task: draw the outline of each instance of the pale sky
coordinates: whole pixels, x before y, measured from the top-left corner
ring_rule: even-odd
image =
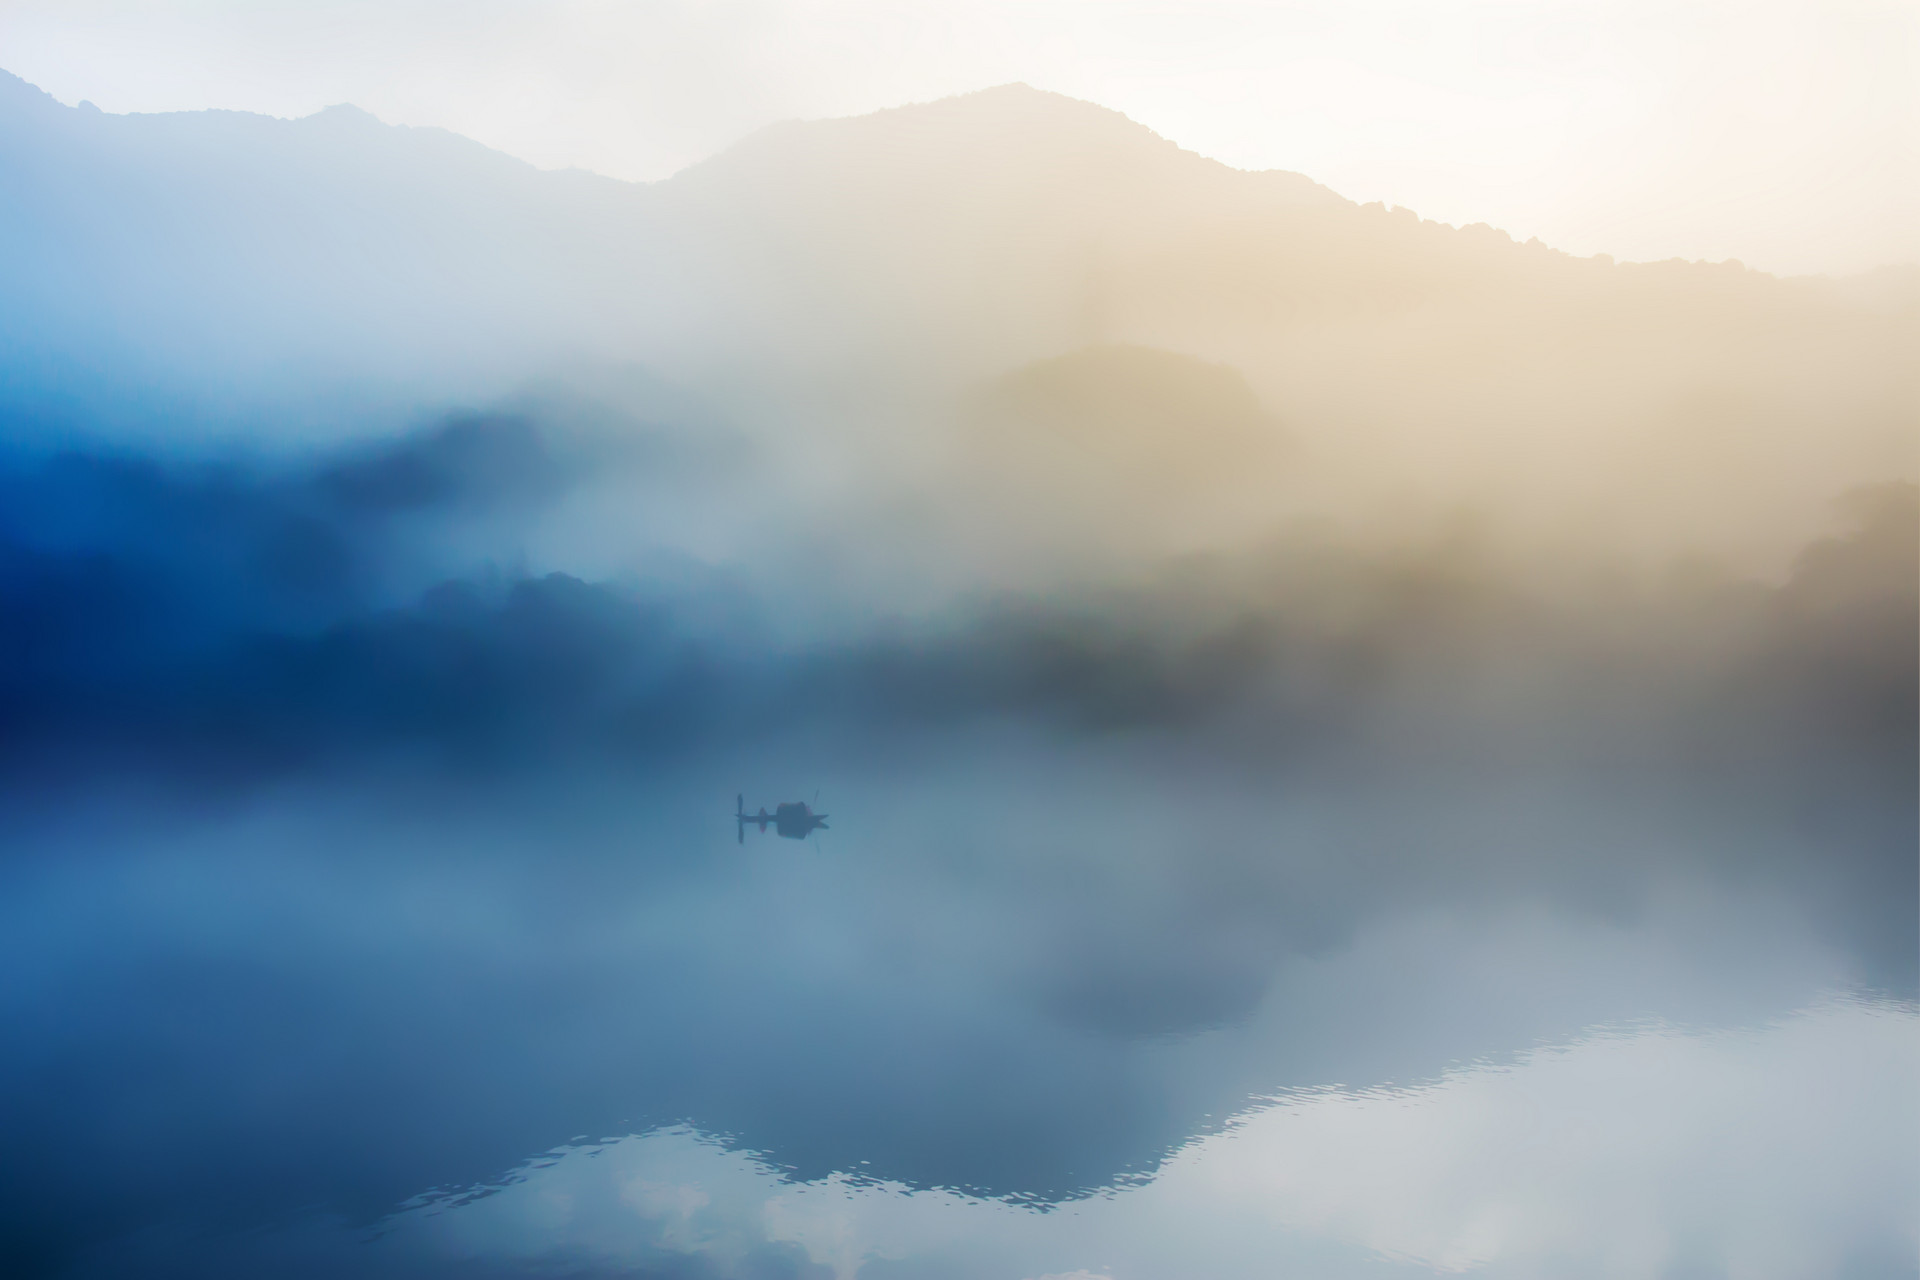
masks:
[[[1384,200],[1454,224],[1480,221],[1578,253],[1608,252],[1621,259],[1735,258],[1776,273],[1855,271],[1920,256],[1920,5],[1910,0],[1505,0],[1320,0],[1309,4],[1212,0],[291,0],[0,0],[0,65],[71,104],[86,98],[109,112],[225,107],[293,117],[349,101],[392,123],[443,126],[545,167],[579,166],[630,180],[662,178],[774,120],[855,114],[1018,80],[1113,107],[1186,147],[1239,167],[1299,170],[1358,201]]]

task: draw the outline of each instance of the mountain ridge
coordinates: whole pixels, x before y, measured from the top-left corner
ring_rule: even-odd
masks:
[[[1920,340],[1902,276],[1859,289],[1775,278],[1734,264],[1621,264],[1572,256],[1480,224],[1457,229],[1401,209],[1356,204],[1296,174],[1232,170],[1101,106],[1019,84],[848,118],[774,125],[680,174],[650,185],[534,166],[448,132],[387,126],[350,107],[289,121],[231,112],[119,117],[66,107],[11,76],[0,84],[0,236],[17,251],[0,259],[0,405],[16,432],[336,438],[456,405],[489,405],[565,370],[641,366],[777,448],[857,459],[891,456],[902,469],[960,429],[964,397],[993,377],[1089,348],[1152,349],[1235,369],[1341,501],[1527,504],[1533,521],[1644,529],[1651,540],[1724,540],[1699,496],[1728,485],[1741,495],[1743,538],[1790,542],[1825,520],[1825,502],[1846,486],[1910,474],[1914,394],[1899,354]],[[1669,476],[1657,512],[1648,507],[1647,475]]]
[[[660,189],[753,159],[770,146],[826,132],[848,135],[897,125],[962,116],[978,119],[984,109],[1004,124],[1033,125],[1036,106],[1057,115],[1064,109],[1082,121],[1095,121],[1142,152],[1157,151],[1198,171],[1203,168],[1227,176],[1267,178],[1284,183],[1296,199],[1354,203],[1305,175],[1285,169],[1239,169],[1176,144],[1145,125],[1099,104],[1017,81],[848,116],[782,120],[768,124],[665,177],[643,182],[620,179],[578,166],[546,169],[448,128],[390,123],[352,103],[335,103],[305,115],[286,117],[233,108],[117,113],[66,105],[25,79],[0,68],[0,106],[29,104],[41,119],[79,122],[96,116],[95,125],[108,120],[179,125],[200,121],[248,125],[315,128],[379,126],[389,138],[454,139],[470,154],[485,154],[533,173],[579,175],[622,188]],[[999,109],[1017,104],[1028,109],[1017,114]]]
[[[1293,201],[1380,210],[1404,216],[1407,208],[1376,202],[1364,205],[1297,171],[1278,168],[1241,169],[1179,145],[1123,113],[1094,102],[1016,81],[851,115],[774,121],[663,178],[641,181],[622,179],[580,166],[545,168],[444,126],[393,124],[350,102],[334,103],[302,116],[279,116],[241,109],[219,108],[153,112],[106,112],[89,102],[68,106],[25,79],[0,68],[0,110],[27,105],[43,120],[114,120],[176,126],[196,121],[317,129],[356,127],[367,137],[429,141],[532,174],[556,175],[613,189],[661,191],[708,180],[714,174],[762,157],[769,148],[826,134],[837,134],[836,145],[873,130],[961,115],[979,119],[983,111],[1008,124],[1014,113],[998,109],[1018,103],[1030,109],[1018,114],[1019,125],[1033,124],[1036,106],[1058,115],[1063,109],[1083,121],[1096,121],[1144,155],[1155,151],[1182,164],[1191,173],[1209,172],[1226,181],[1262,180]],[[1607,254],[1578,255],[1546,245],[1551,251],[1581,260],[1624,266],[1734,266],[1757,275],[1773,275],[1735,260],[1684,259],[1618,260]],[[1454,224],[1414,214],[1422,224],[1478,235],[1491,231],[1521,244],[1509,231],[1484,222]],[[1772,278],[1856,280],[1907,270],[1920,271],[1920,264],[1891,263],[1843,276],[1804,276]]]

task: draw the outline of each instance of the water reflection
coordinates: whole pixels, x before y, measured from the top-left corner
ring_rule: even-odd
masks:
[[[182,1257],[201,1275],[369,1268],[744,1275],[1221,1274],[1291,1258],[1331,1275],[1376,1265],[1549,1267],[1623,1222],[1657,1276],[1697,1254],[1724,1260],[1736,1200],[1794,1236],[1777,1256],[1833,1258],[1843,1236],[1880,1258],[1906,1237],[1885,1199],[1920,1182],[1890,1151],[1912,1130],[1913,1005],[1903,996],[1831,1000],[1899,980],[1871,936],[1838,929],[1806,883],[1847,902],[1879,882],[1766,812],[1709,814],[1538,770],[1471,787],[1253,772],[1162,741],[1059,748],[1033,733],[986,730],[886,751],[788,742],[647,777],[578,775],[393,795],[315,780],[220,811],[40,823],[5,869],[6,1061],[9,1138],[37,1158],[7,1189],[13,1238],[67,1274],[160,1274]],[[793,860],[769,845],[727,846],[712,817],[729,776],[790,771],[804,759],[843,801],[833,858]],[[1715,1133],[1745,1152],[1725,1205],[1599,1196],[1611,1179],[1712,1179]],[[1872,1172],[1880,1191],[1804,1194],[1801,1170]],[[1810,1112],[1795,1091],[1859,1109]],[[511,1189],[456,1207],[519,1168]],[[535,1171],[525,1161],[559,1146],[572,1152]]]
[[[1083,1275],[1261,1277],[1303,1269],[1329,1276],[1410,1273],[1669,1275],[1732,1261],[1735,1275],[1817,1274],[1839,1258],[1860,1274],[1898,1274],[1915,1247],[1905,1197],[1920,1174],[1920,1114],[1909,1084],[1920,1064],[1920,1019],[1900,1003],[1833,999],[1758,1027],[1698,1034],[1663,1025],[1604,1029],[1494,1066],[1454,1068],[1434,1082],[1403,1088],[1320,1087],[1275,1097],[1174,1153],[1153,1181],[1074,1201],[1051,1212],[844,1174],[797,1184],[766,1160],[681,1128],[553,1153],[480,1201],[429,1200],[391,1220],[386,1247],[413,1256],[521,1258],[616,1268],[678,1255],[781,1261],[788,1273],[877,1276]]]

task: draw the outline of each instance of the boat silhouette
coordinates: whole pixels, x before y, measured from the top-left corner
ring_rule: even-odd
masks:
[[[804,839],[816,830],[826,829],[826,814],[813,812],[805,802],[780,803],[771,814],[763,805],[756,814],[748,814],[744,808],[744,794],[736,798],[737,841],[743,844],[745,827],[750,823],[755,824],[763,834],[771,824],[779,836],[792,839]]]

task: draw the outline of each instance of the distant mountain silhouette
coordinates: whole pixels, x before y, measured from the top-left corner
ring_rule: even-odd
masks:
[[[267,395],[346,379],[419,380],[442,392],[510,351],[517,367],[577,346],[582,328],[568,325],[563,341],[548,340],[554,314],[591,308],[599,260],[615,238],[584,242],[580,230],[643,192],[581,173],[549,174],[442,130],[392,128],[344,105],[293,121],[227,111],[122,116],[67,108],[11,76],[0,76],[0,232],[14,249],[0,264],[0,324],[7,336],[6,383],[12,399],[37,390],[60,406],[95,396],[101,379],[131,384],[134,399],[155,385],[202,404],[251,387]]]
[[[1467,503],[1506,510],[1519,525],[1595,531],[1653,546],[1797,545],[1847,485],[1912,475],[1913,395],[1902,357],[1920,338],[1911,274],[1860,286],[1776,279],[1729,264],[1616,265],[1344,199],[1297,174],[1241,172],[1186,151],[1112,111],[1017,84],[852,119],[775,125],[664,182],[642,185],[532,167],[440,130],[389,127],[348,106],[289,121],[222,111],[127,117],[65,107],[11,76],[0,80],[0,412],[52,429],[308,428],[336,432],[366,418],[351,406],[480,403],[558,368],[631,362],[727,399],[745,425],[784,439],[795,416],[846,425],[856,444],[814,431],[810,448],[858,467],[878,440],[901,453],[934,448],[981,389],[1018,368],[1087,348],[1152,348],[1231,368],[1302,447],[1294,481],[1317,486],[1308,505]]]

